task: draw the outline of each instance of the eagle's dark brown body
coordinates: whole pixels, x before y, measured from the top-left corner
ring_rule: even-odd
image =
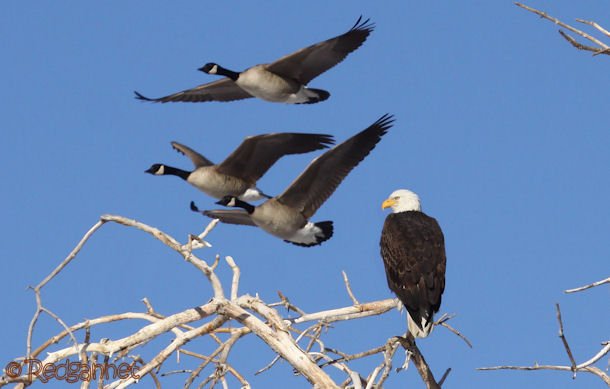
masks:
[[[445,286],[446,259],[443,233],[436,220],[419,211],[406,211],[389,214],[385,221],[380,241],[381,253],[385,268],[389,288],[395,293],[405,306],[413,322],[421,330],[420,337],[424,337],[429,333],[433,314],[439,310],[441,299]]]

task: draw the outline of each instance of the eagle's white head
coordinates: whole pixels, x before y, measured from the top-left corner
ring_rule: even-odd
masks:
[[[382,204],[382,210],[391,206],[393,213],[409,211],[421,211],[421,205],[420,200],[417,194],[409,190],[405,189],[400,189],[393,192]]]

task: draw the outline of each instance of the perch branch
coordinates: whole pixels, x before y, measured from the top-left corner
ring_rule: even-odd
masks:
[[[382,314],[397,306],[399,300],[393,299],[361,303],[355,298],[345,271],[342,277],[353,305],[309,314],[289,302],[287,298],[279,292],[281,303],[267,305],[257,297],[237,295],[241,270],[230,256],[225,260],[233,272],[229,301],[225,296],[222,285],[214,271],[220,262],[220,256],[216,255],[214,262],[210,265],[192,253],[194,249],[210,246],[204,239],[216,224],[212,221],[200,236],[190,235],[186,244],[182,244],[163,231],[132,219],[114,215],[103,215],[97,223],[87,232],[68,256],[34,289],[37,309],[29,327],[26,357],[36,357],[63,338],[70,337],[73,345],[47,353],[42,365],[56,363],[75,354],[83,363],[96,362],[101,355],[104,363],[115,362],[125,357],[143,365],[138,371],[139,377],[131,377],[106,383],[101,376],[97,383],[98,388],[125,388],[149,374],[157,387],[161,386],[156,374],[171,355],[175,354],[180,364],[180,354],[193,356],[204,361],[195,369],[184,369],[168,373],[190,373],[184,387],[189,387],[205,367],[212,363],[217,367],[198,387],[207,385],[228,387],[228,373],[238,380],[245,389],[251,387],[246,379],[228,363],[229,354],[235,344],[244,336],[253,332],[278,354],[270,366],[281,358],[289,362],[298,374],[303,374],[315,387],[334,388],[338,387],[322,368],[329,365],[349,375],[345,385],[351,383],[356,388],[370,388],[381,387],[391,371],[392,358],[399,344],[394,338],[382,346],[370,351],[351,355],[333,350],[341,358],[332,360],[328,353],[321,336],[329,327],[329,323],[356,319]],[[41,290],[72,261],[95,231],[108,222],[138,229],[149,234],[179,254],[204,274],[212,286],[214,297],[206,304],[166,316],[156,312],[148,299],[144,298],[145,313],[130,312],[96,318],[69,326],[57,315],[42,305]],[[90,328],[101,324],[136,319],[150,322],[131,335],[118,339],[103,339],[98,342],[90,342]],[[31,341],[37,320],[41,313],[48,314],[62,326],[62,331],[49,339],[32,352]],[[174,336],[172,341],[147,362],[131,354],[133,350],[170,331]],[[372,370],[366,380],[346,363],[352,360],[383,352],[383,362]],[[209,355],[196,354],[182,348],[188,341],[208,335],[219,346]],[[0,376],[0,387],[12,382],[21,388],[31,384],[31,378],[26,375],[12,377]],[[284,318],[272,306],[283,305],[300,315],[295,318]],[[235,321],[244,326],[240,328],[223,327],[228,321]],[[308,322],[315,323],[303,331],[294,326]],[[77,334],[84,329],[84,342],[79,344]],[[229,338],[223,342],[219,337],[220,333],[229,334]],[[207,318],[211,321],[194,325],[193,323]],[[413,354],[420,353],[413,342]],[[84,388],[91,386],[89,381],[80,386]],[[301,347],[300,342],[307,338],[307,344]],[[320,350],[316,352],[311,350],[317,344]]]
[[[414,338],[412,334],[408,333],[406,337],[397,337],[398,340],[403,347],[409,352],[412,359],[422,379],[426,385],[426,389],[440,389],[440,386],[435,379],[431,370],[424,357],[417,346]]]
[[[303,315],[297,318],[287,319],[291,324],[297,324],[309,321],[325,320],[326,323],[330,323],[336,321],[348,320],[382,314],[398,306],[398,299],[387,299],[378,301],[360,304],[356,307],[352,306],[329,310]]]

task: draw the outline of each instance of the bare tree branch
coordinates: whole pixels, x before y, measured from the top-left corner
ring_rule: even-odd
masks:
[[[552,16],[551,16],[544,12],[517,2],[514,4],[526,10],[538,15],[542,18],[546,19],[596,44],[599,47],[590,46],[580,43],[575,39],[563,31],[559,30],[560,35],[564,38],[576,48],[582,50],[594,52],[594,55],[605,54],[610,56],[610,46],[581,30],[567,24]],[[579,22],[592,26],[605,35],[610,36],[606,30],[597,24],[597,23],[580,19],[575,19]]]
[[[435,379],[431,370],[424,357],[417,346],[414,338],[412,334],[408,333],[406,337],[399,337],[397,338],[401,344],[410,354],[410,356],[414,363],[422,379],[426,385],[426,389],[440,389],[440,386]]]
[[[476,369],[481,371],[502,370],[517,370],[526,371],[547,370],[568,371],[572,371],[572,368],[569,366],[545,365],[540,365],[536,364],[533,366],[513,366],[509,365],[489,367],[478,368]],[[610,378],[602,370],[598,368],[593,366],[588,367],[579,368],[575,371],[582,372],[586,372],[594,374],[601,378],[610,388]]]
[[[490,367],[476,368],[481,371],[502,370],[521,370],[525,371],[548,370],[571,371],[574,379],[577,372],[585,372],[593,374],[601,378],[604,383],[610,387],[610,376],[601,369],[593,365],[606,355],[610,353],[610,341],[606,341],[602,343],[602,349],[594,356],[588,360],[580,364],[577,364],[573,356],[570,348],[564,335],[563,324],[559,304],[556,304],[556,313],[559,326],[559,336],[562,341],[571,365],[570,366],[550,365],[540,365],[537,363],[532,366],[519,366],[507,365]]]
[[[558,335],[562,341],[563,344],[571,364],[571,368],[573,373],[573,378],[577,377],[576,376],[576,363],[564,333],[563,323],[561,315],[560,307],[558,303],[556,303],[556,312],[557,318],[559,325],[559,333]]]
[[[290,302],[287,297],[283,295],[281,291],[277,291],[278,295],[279,296],[281,301],[278,303],[273,303],[268,306],[272,307],[280,305],[285,307],[288,311],[292,310],[300,315],[305,315],[305,312],[299,308],[292,304]]]
[[[238,295],[238,288],[240,276],[240,270],[231,256],[226,256],[225,259],[228,265],[229,265],[233,272],[233,276],[231,288],[231,300],[234,301],[237,299]],[[219,219],[214,219],[217,220]]]
[[[242,300],[240,305],[234,304],[227,304],[219,310],[219,314],[230,316],[242,324],[247,326],[276,352],[289,362],[294,367],[306,377],[313,384],[318,384],[325,388],[338,388],[334,381],[313,362],[310,357],[299,348],[283,327],[285,327],[283,321],[277,318],[274,313],[268,312],[272,309],[263,306],[257,299],[247,296],[243,296],[238,300]],[[241,307],[242,304],[248,307],[257,309],[266,313],[265,318],[273,320],[274,329],[264,323]]]
[[[469,340],[468,338],[467,338],[456,329],[446,323],[456,315],[451,314],[453,315],[443,314],[434,324],[434,326],[438,326],[438,325],[442,326],[446,328],[457,336],[465,342],[469,347],[469,348],[473,348],[472,344]]]
[[[185,245],[158,229],[137,221],[116,215],[104,215],[83,237],[72,251],[34,290],[37,308],[28,328],[25,357],[15,359],[22,369],[30,358],[36,358],[46,351],[43,365],[56,363],[75,355],[83,364],[97,364],[101,355],[104,365],[129,357],[133,365],[140,364],[137,376],[107,382],[102,374],[97,381],[97,388],[125,388],[150,375],[155,387],[162,387],[157,374],[169,356],[176,354],[178,364],[183,354],[200,362],[192,369],[173,370],[164,374],[188,374],[184,387],[190,388],[199,377],[203,377],[198,387],[219,385],[228,388],[228,378],[237,380],[244,389],[251,386],[238,370],[229,363],[228,359],[233,346],[246,335],[254,333],[278,354],[273,361],[259,372],[269,369],[280,358],[290,363],[297,373],[306,377],[312,385],[322,388],[335,388],[339,387],[323,369],[330,367],[340,369],[346,376],[345,385],[351,384],[355,388],[380,388],[390,375],[393,357],[399,345],[397,338],[392,337],[383,345],[368,351],[350,355],[333,348],[326,348],[321,336],[331,328],[330,323],[357,319],[383,314],[399,306],[397,298],[361,303],[354,297],[347,275],[343,272],[344,283],[354,305],[306,314],[279,291],[280,303],[267,304],[257,297],[239,294],[240,269],[231,257],[225,257],[233,275],[230,286],[230,299],[226,298],[223,286],[215,271],[220,262],[220,256],[216,255],[211,265],[194,254],[193,250],[212,246],[203,240],[217,223],[213,220],[200,235],[189,234]],[[41,292],[77,255],[94,232],[109,222],[138,229],[149,234],[173,250],[204,274],[212,286],[213,296],[207,304],[168,315],[157,313],[147,298],[142,300],[146,312],[129,312],[99,317],[71,325],[66,324],[60,317],[42,304]],[[91,341],[91,328],[115,322],[142,320],[147,322],[136,331],[122,338]],[[45,341],[33,351],[31,344],[38,317],[46,313],[61,325],[62,331]],[[135,350],[164,334],[174,336],[170,343],[147,362],[138,355],[131,355]],[[368,374],[363,376],[348,365],[350,361],[379,354],[383,354],[383,361]],[[185,344],[200,337],[208,337],[218,346],[208,355],[184,349]],[[0,388],[12,382],[22,389],[40,378],[25,374],[14,376],[4,375],[0,379]],[[413,340],[407,345],[416,365],[424,364],[427,369],[425,380],[434,378]],[[282,317],[274,306],[282,306],[297,313],[298,317]],[[72,346],[52,350],[50,347],[66,337],[70,337]],[[314,323],[304,330],[296,327],[305,323]],[[214,367],[205,377],[201,375],[210,365]],[[83,382],[81,388],[88,388],[92,382]],[[327,353],[335,353],[340,358],[333,358]],[[458,331],[447,327],[462,338]],[[320,351],[312,351],[316,344]],[[242,326],[234,328],[235,322]]]
[[[582,291],[605,284],[610,283],[610,277],[581,287],[566,290],[563,292],[568,293],[573,293]]]
[[[356,306],[360,304],[358,300],[356,298],[351,288],[351,286],[349,280],[345,271],[342,271],[342,274],[343,278],[346,288],[348,294],[352,301],[354,306]]]

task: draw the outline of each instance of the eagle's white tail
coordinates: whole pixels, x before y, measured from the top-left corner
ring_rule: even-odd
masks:
[[[433,326],[433,320],[432,315],[429,320],[426,319],[427,315],[426,316],[425,311],[421,317],[421,322],[419,325],[414,322],[409,314],[407,312],[407,317],[409,332],[416,338],[424,338],[428,336],[432,332]]]

